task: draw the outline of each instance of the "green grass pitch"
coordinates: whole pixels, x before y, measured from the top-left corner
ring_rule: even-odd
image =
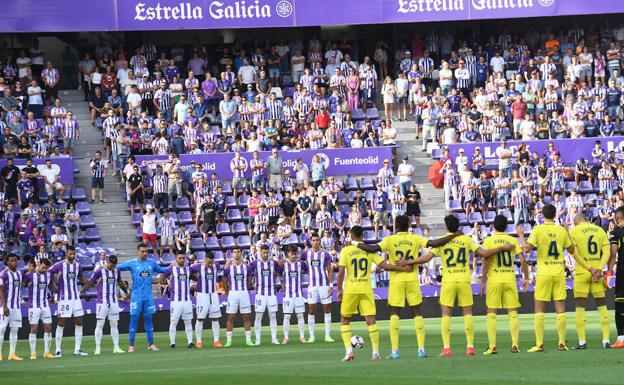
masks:
[[[186,349],[183,332],[178,331],[178,347],[173,353],[168,349],[168,333],[158,333],[155,340],[161,352],[145,352],[145,337],[142,333],[137,340],[137,353],[113,355],[110,336],[104,335],[102,356],[72,357],[73,338],[66,338],[63,344],[65,356],[61,359],[29,361],[28,341],[19,341],[18,352],[26,361],[20,362],[7,362],[8,345],[6,340],[3,349],[5,361],[0,363],[0,384],[22,385],[89,384],[228,384],[279,385],[302,384],[390,384],[394,385],[423,383],[476,384],[524,383],[529,384],[622,384],[624,376],[624,350],[603,350],[597,312],[587,312],[587,330],[588,350],[560,352],[556,349],[557,340],[554,317],[551,313],[546,315],[546,352],[530,354],[525,351],[534,344],[532,314],[521,315],[521,354],[511,354],[507,315],[498,315],[498,355],[485,357],[481,354],[487,346],[485,317],[475,317],[477,356],[466,357],[462,317],[454,317],[452,339],[453,357],[443,358],[437,356],[441,348],[439,319],[426,319],[427,345],[428,358],[418,360],[414,330],[412,320],[401,320],[401,360],[370,362],[371,351],[365,324],[359,321],[353,324],[353,333],[363,336],[366,342],[364,348],[356,351],[356,360],[349,363],[341,363],[344,352],[337,324],[333,325],[332,333],[336,343],[319,342],[303,345],[298,342],[296,325],[291,326],[291,344],[284,346],[245,347],[242,330],[234,330],[234,347],[227,349],[215,349],[210,346],[195,350]],[[380,324],[381,354],[386,355],[390,350],[387,320]],[[574,345],[577,339],[573,313],[568,313],[568,346]],[[83,342],[83,349],[91,354],[94,347],[93,336],[87,336]],[[263,327],[263,341],[270,341],[269,327]],[[212,340],[210,329],[204,331],[205,342]],[[317,340],[323,336],[322,325],[316,330]],[[121,335],[121,346],[127,345],[127,335]],[[43,341],[39,338],[38,347],[40,357]],[[226,333],[222,328],[222,342]]]

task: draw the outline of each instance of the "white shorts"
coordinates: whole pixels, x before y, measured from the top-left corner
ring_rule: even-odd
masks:
[[[96,309],[96,318],[100,320],[104,320],[106,319],[115,321],[119,320],[120,314],[119,316],[120,311],[119,307],[117,303],[110,304],[97,304]]]
[[[221,317],[221,312],[219,300],[217,293],[197,293],[196,302],[196,313],[198,319],[205,319],[208,317],[212,319],[216,319]]]
[[[305,302],[303,297],[293,297],[295,298],[283,297],[283,314],[292,314],[294,310],[297,314],[305,312]]]
[[[251,313],[251,308],[249,292],[240,290],[242,291],[229,291],[226,310],[226,314],[235,314],[240,310],[240,314],[247,314]]]
[[[84,315],[84,311],[82,306],[82,302],[78,299],[74,300],[63,300],[59,301],[58,310],[58,316],[61,318],[65,318],[80,317]]]
[[[54,189],[58,190],[64,186],[59,182],[56,182],[50,185],[46,183],[45,185],[46,193],[49,195],[53,195],[54,193]]]
[[[193,317],[193,307],[191,301],[172,301],[170,304],[170,321],[179,321],[180,319],[185,320],[191,320]]]
[[[328,295],[329,286],[310,286],[308,289],[308,304],[316,304],[320,302],[322,304],[329,304],[333,301],[330,295]]]
[[[15,328],[22,328],[22,318],[21,309],[9,309],[9,316],[4,316],[0,308],[0,326],[4,327]]]
[[[49,307],[44,307],[42,308],[29,308],[28,312],[29,324],[32,325],[38,325],[40,319],[43,324],[52,324],[52,316],[51,311]]]
[[[274,295],[267,296],[265,295],[255,295],[255,313],[263,313],[268,307],[268,311],[274,313],[278,311],[277,297]]]

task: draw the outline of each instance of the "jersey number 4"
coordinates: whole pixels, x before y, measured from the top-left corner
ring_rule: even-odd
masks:
[[[454,267],[458,265],[456,264],[465,265],[467,261],[466,255],[466,251],[464,248],[460,248],[456,258],[455,257],[454,250],[452,249],[444,249],[444,253],[446,256],[446,263],[447,267]],[[455,262],[452,261],[455,259]]]
[[[551,241],[548,251],[548,256],[551,257],[556,260],[558,259],[560,254],[559,253],[556,241]]]

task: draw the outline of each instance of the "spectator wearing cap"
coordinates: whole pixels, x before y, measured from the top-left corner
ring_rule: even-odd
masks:
[[[414,167],[409,163],[409,157],[405,156],[402,162],[398,167],[397,171],[397,175],[399,178],[399,182],[400,190],[402,195],[407,196],[407,193],[411,184],[411,180],[415,173]]]
[[[153,211],[153,207],[150,203],[145,206],[145,213],[141,219],[142,236],[144,241],[149,248],[151,244],[151,246],[153,251],[156,252],[157,248],[157,233],[156,216]]]
[[[403,59],[401,60],[399,65],[399,69],[405,73],[409,72],[412,67],[414,63],[414,60],[412,59],[412,55],[410,51],[406,51],[405,50]]]

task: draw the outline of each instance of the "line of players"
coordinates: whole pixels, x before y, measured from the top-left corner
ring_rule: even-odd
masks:
[[[564,302],[566,294],[563,255],[564,248],[576,259],[578,266],[574,290],[577,303],[576,321],[579,338],[578,350],[586,348],[584,307],[589,293],[597,300],[603,334],[603,347],[609,347],[609,320],[604,299],[604,287],[599,277],[607,260],[611,271],[624,236],[624,230],[617,226],[612,235],[611,246],[603,230],[587,222],[580,215],[575,218],[575,227],[570,233],[553,222],[555,211],[553,205],[543,207],[544,224],[536,227],[527,241],[519,228],[519,241],[505,233],[508,219],[497,215],[494,223],[495,233],[485,241],[483,249],[459,231],[459,221],[451,215],[445,218],[448,234],[438,240],[428,240],[407,232],[410,223],[407,217],[397,217],[397,234],[384,238],[377,246],[362,243],[362,229],[357,226],[350,231],[351,243],[342,249],[339,265],[338,296],[341,301],[341,333],[346,350],[345,361],[354,359],[350,341],[349,318],[358,313],[368,320],[375,360],[379,358],[379,339],[374,319],[376,311],[370,281],[371,261],[390,271],[389,303],[391,352],[388,358],[398,358],[399,312],[407,302],[413,314],[420,357],[426,357],[424,323],[419,308],[422,298],[414,265],[428,262],[435,254],[443,258],[444,274],[440,298],[442,314],[441,329],[443,344],[442,356],[450,356],[451,313],[456,300],[463,311],[468,355],[474,355],[473,298],[470,283],[469,257],[471,253],[484,257],[484,272],[488,312],[487,327],[489,346],[484,355],[496,354],[496,314],[500,308],[508,310],[513,352],[519,352],[518,294],[514,269],[514,255],[519,257],[524,277],[523,288],[529,284],[524,254],[536,247],[538,268],[535,291],[535,325],[536,345],[528,352],[543,352],[544,306],[553,299],[555,303],[560,350],[567,350],[565,339],[566,320]],[[36,359],[36,333],[40,317],[44,325],[44,358],[60,357],[63,328],[69,318],[74,318],[76,329],[75,355],[87,355],[81,349],[83,312],[77,285],[81,281],[84,290],[97,283],[96,354],[100,354],[103,323],[109,319],[115,353],[120,353],[117,323],[119,311],[116,285],[126,292],[113,256],[86,281],[75,259],[75,250],[68,248],[66,259],[50,267],[49,261],[40,260],[34,272],[23,274],[17,268],[17,256],[10,254],[0,278],[0,300],[3,306],[0,322],[0,334],[3,339],[5,328],[10,327],[10,360],[20,360],[15,354],[17,330],[21,325],[19,289],[26,284],[29,288],[29,309],[31,358]],[[288,248],[286,260],[270,261],[268,248],[261,248],[260,259],[245,265],[240,248],[233,249],[233,259],[224,267],[223,278],[228,296],[226,346],[231,346],[234,317],[239,311],[243,317],[246,345],[260,345],[262,319],[265,312],[269,313],[272,343],[279,344],[277,336],[275,276],[283,275],[284,343],[288,343],[291,314],[297,314],[300,339],[304,343],[304,301],[301,288],[302,275],[308,272],[310,279],[308,298],[310,313],[321,301],[325,315],[325,341],[332,341],[330,334],[331,315],[329,309],[332,292],[332,267],[330,255],[321,250],[319,236],[312,236],[312,247],[299,257],[297,248]],[[220,348],[219,321],[221,313],[215,287],[221,273],[209,253],[203,263],[186,266],[184,254],[180,254],[158,279],[170,278],[171,300],[170,344],[174,348],[177,322],[182,318],[189,347],[202,346],[203,322],[208,318],[212,320],[213,345]],[[59,300],[59,321],[56,332],[56,355],[50,354],[51,332],[51,316],[49,310],[50,291],[57,291]],[[193,344],[191,280],[196,281],[197,302],[196,343]],[[255,301],[255,322],[256,340],[252,343],[250,319],[251,307],[248,289],[253,286],[257,294]],[[624,324],[615,311],[619,337],[613,347],[624,347]],[[621,273],[616,280],[616,309],[624,300]],[[309,343],[314,341],[314,314],[309,314]],[[616,222],[624,226],[624,209],[616,211]],[[379,259],[378,251],[389,252],[388,262]],[[434,247],[433,251],[418,257],[419,249]],[[623,258],[617,261],[621,268]]]
[[[208,317],[211,321],[214,347],[231,347],[235,314],[240,312],[243,319],[246,344],[252,347],[261,343],[262,318],[265,312],[269,314],[272,344],[281,344],[277,337],[277,303],[275,279],[278,274],[283,276],[282,283],[285,296],[283,302],[284,320],[282,345],[289,341],[291,315],[296,313],[300,342],[315,343],[315,318],[316,304],[321,303],[324,315],[325,331],[324,342],[332,342],[330,305],[332,301],[333,286],[332,282],[333,268],[331,255],[321,248],[319,235],[312,235],[311,240],[312,247],[299,256],[297,247],[289,247],[286,258],[278,261],[270,260],[268,247],[261,247],[259,259],[248,264],[244,263],[241,249],[237,247],[232,250],[233,259],[222,269],[209,252],[203,262],[187,267],[185,253],[178,254],[172,266],[155,271],[161,273],[154,282],[170,281],[170,346],[174,348],[178,321],[183,320],[189,348],[202,347],[203,324]],[[29,341],[32,359],[36,359],[36,334],[41,320],[44,330],[44,358],[60,358],[64,325],[73,318],[75,326],[75,339],[74,356],[89,355],[81,349],[83,316],[84,312],[80,298],[90,286],[97,286],[96,328],[95,333],[96,355],[101,354],[102,333],[105,321],[109,320],[115,354],[124,352],[119,346],[119,301],[129,297],[128,290],[121,279],[120,270],[129,270],[129,262],[117,266],[117,258],[111,255],[103,265],[98,265],[89,281],[84,277],[82,268],[75,258],[75,249],[68,246],[65,260],[52,265],[48,259],[38,260],[34,272],[25,272],[17,269],[18,256],[10,253],[5,262],[5,268],[0,275],[0,301],[2,305],[0,316],[0,362],[2,358],[2,345],[5,329],[10,329],[10,347],[9,360],[22,360],[15,353],[18,329],[22,326],[20,289],[28,286],[29,297],[28,310],[30,329]],[[224,282],[228,299],[226,310],[228,315],[225,346],[220,343],[220,326],[221,310],[216,286],[220,280]],[[53,301],[53,293],[57,294],[59,319],[55,335],[56,349],[54,355],[50,351],[52,336],[52,316],[49,305]],[[308,316],[309,338],[305,341],[305,302],[302,289],[303,274],[308,274]],[[252,310],[249,293],[251,286],[255,291],[255,342],[251,340],[250,314]],[[193,343],[191,281],[195,281],[197,319],[195,325],[196,342]],[[143,244],[138,245],[139,252],[148,248]],[[118,298],[118,287],[126,296]],[[149,350],[158,350],[152,343]]]

